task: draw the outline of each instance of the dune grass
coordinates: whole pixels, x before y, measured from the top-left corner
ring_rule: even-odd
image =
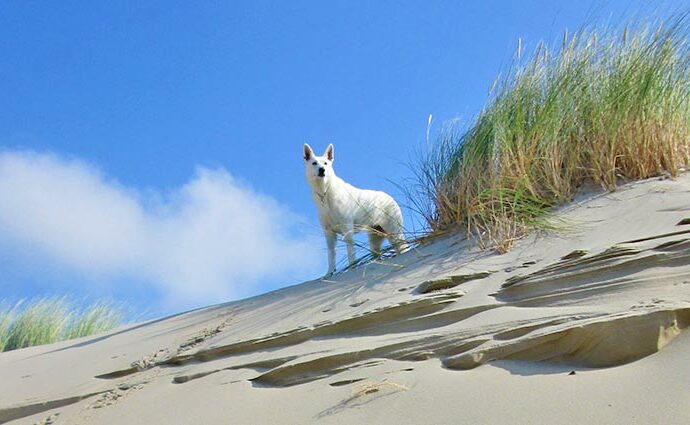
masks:
[[[566,33],[554,49],[541,44],[529,55],[523,55],[520,41],[512,64],[494,83],[487,105],[472,124],[464,128],[454,121],[446,123],[432,147],[423,154],[415,171],[415,183],[407,193],[413,205],[424,217],[432,233],[464,227],[484,244],[503,252],[530,228],[545,226],[545,215],[551,207],[569,201],[582,183],[591,182],[611,191],[622,181],[646,178],[666,173],[676,177],[688,164],[690,141],[690,51],[688,47],[686,14],[656,24],[605,30],[583,29],[573,34]]]
[[[83,308],[77,308],[64,297],[55,297],[51,298],[42,298],[29,301],[20,301],[13,305],[5,303],[0,304],[0,351],[6,351],[91,335],[109,330],[122,323],[124,315],[120,309],[111,304],[103,302],[97,302]]]

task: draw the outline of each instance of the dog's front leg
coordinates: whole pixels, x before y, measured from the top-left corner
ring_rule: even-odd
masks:
[[[349,266],[353,266],[355,262],[355,251],[354,246],[353,235],[354,231],[352,230],[348,230],[350,231],[345,232],[344,237],[345,242],[346,242],[349,265]]]
[[[328,251],[328,272],[326,276],[329,276],[333,274],[335,270],[335,251],[337,240],[337,235],[333,232],[326,231],[325,234]]]

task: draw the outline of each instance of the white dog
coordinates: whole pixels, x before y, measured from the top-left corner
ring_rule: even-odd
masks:
[[[354,187],[336,176],[333,170],[334,150],[332,143],[328,146],[323,156],[315,156],[309,144],[304,144],[304,158],[306,177],[311,189],[313,198],[318,210],[319,219],[325,235],[328,249],[328,276],[335,271],[335,249],[337,235],[342,235],[347,245],[347,253],[350,264],[354,263],[353,233],[361,231],[368,231],[370,250],[375,256],[379,257],[383,239],[387,237],[399,255],[404,249],[402,216],[400,207],[392,197],[382,191],[365,190]]]

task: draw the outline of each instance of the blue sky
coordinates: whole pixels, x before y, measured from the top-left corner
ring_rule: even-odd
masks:
[[[106,296],[153,315],[249,296],[321,275],[326,269],[325,249],[303,171],[300,146],[307,141],[319,152],[330,142],[335,144],[337,174],[357,186],[388,191],[405,204],[397,185],[411,174],[405,163],[425,139],[427,117],[433,113],[435,130],[443,121],[456,118],[470,122],[484,104],[490,84],[513,53],[519,36],[528,51],[541,40],[551,41],[587,22],[619,22],[622,16],[656,17],[684,6],[682,2],[653,5],[638,1],[580,2],[529,1],[419,2],[366,1],[138,2],[19,2],[4,3],[0,17],[0,299],[12,300],[39,295],[68,293],[88,300]],[[407,223],[414,221],[413,213],[405,212]]]

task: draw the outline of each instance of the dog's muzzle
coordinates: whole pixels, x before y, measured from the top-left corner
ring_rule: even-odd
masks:
[[[319,168],[318,171],[318,176],[321,177],[325,177],[325,169],[323,168]]]

